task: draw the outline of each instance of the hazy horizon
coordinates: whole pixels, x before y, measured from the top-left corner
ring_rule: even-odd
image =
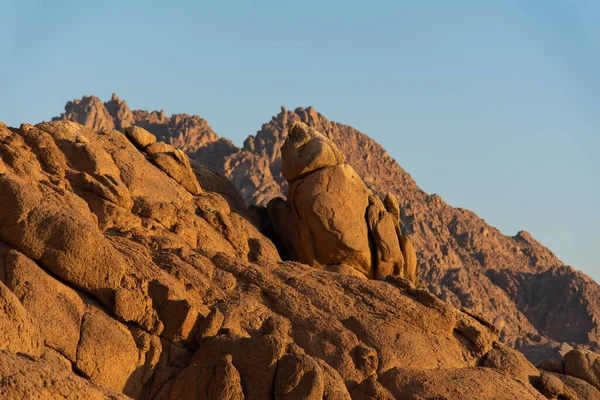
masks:
[[[17,126],[22,122],[36,123],[59,115],[67,101],[89,94],[108,101],[113,91],[133,109],[164,109],[166,113],[200,114],[218,134],[239,144],[285,106],[289,109],[312,106],[330,120],[352,126],[381,143],[425,192],[439,194],[449,205],[469,209],[509,236],[524,229],[564,261],[600,282],[600,256],[594,247],[600,239],[600,184],[599,135],[600,61],[600,5],[589,1],[511,1],[486,3],[467,1],[452,5],[438,0],[427,4],[387,1],[368,6],[361,2],[332,2],[325,5],[312,1],[290,4],[273,1],[233,2],[205,5],[189,1],[171,2],[167,8],[157,1],[123,4],[109,0],[100,4],[66,1],[54,3],[0,0],[0,12],[7,22],[0,27],[0,50],[7,60],[0,65],[0,121]]]

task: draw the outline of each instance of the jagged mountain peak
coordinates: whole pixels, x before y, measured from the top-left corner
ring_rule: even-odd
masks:
[[[146,111],[142,110],[131,110],[126,103],[113,93],[111,100],[104,103],[96,96],[84,96],[80,99],[76,99],[67,103],[65,107],[65,112],[51,120],[68,120],[76,122],[98,131],[117,129],[122,130],[132,125],[136,125],[152,131],[159,139],[188,152],[193,152],[201,147],[220,139],[210,126],[206,120],[197,115],[183,114],[173,114],[168,118],[163,110]]]

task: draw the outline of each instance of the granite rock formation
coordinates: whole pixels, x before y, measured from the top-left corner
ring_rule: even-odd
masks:
[[[286,196],[290,187],[282,172],[281,150],[291,123],[300,121],[319,131],[339,148],[345,159],[372,192],[383,198],[390,192],[398,201],[403,235],[410,235],[416,249],[421,281],[437,296],[457,306],[466,306],[484,315],[500,328],[502,341],[521,350],[536,364],[546,359],[560,357],[579,345],[598,352],[600,346],[600,287],[587,276],[566,265],[523,230],[514,236],[506,236],[470,211],[449,206],[437,195],[424,193],[414,181],[382,147],[367,136],[349,126],[330,121],[311,107],[288,110],[284,108],[253,136],[248,137],[240,149],[226,139],[219,138],[201,118],[196,116],[177,115],[167,118],[162,112],[130,111],[126,104],[115,96],[107,104],[92,96],[68,103],[61,118],[79,122],[95,129],[106,127],[124,128],[133,124],[141,126],[155,134],[158,138],[184,150],[191,159],[229,178],[247,204],[264,206],[273,198]]]
[[[163,110],[150,112],[139,110],[130,110],[125,101],[120,100],[117,95],[113,94],[111,100],[104,103],[98,98],[94,96],[85,96],[81,99],[76,99],[67,103],[65,107],[65,113],[53,120],[72,120],[97,131],[123,130],[134,125],[145,129],[153,133],[160,141],[171,145],[185,152],[193,152],[219,139],[205,120],[196,115],[176,114],[167,118]]]
[[[287,139],[282,148],[282,172],[290,186],[287,201],[281,198],[272,199],[267,206],[269,217],[286,256],[293,260],[332,271],[349,273],[364,277],[381,279],[389,275],[401,276],[416,284],[416,265],[410,265],[407,261],[416,259],[414,248],[408,245],[411,239],[400,235],[398,202],[393,196],[386,197],[387,210],[382,201],[369,190],[362,180],[350,166],[344,163],[345,159],[335,144],[315,130],[302,123],[295,123],[290,126]]]
[[[454,307],[406,279],[392,274],[375,280],[326,271],[296,262],[282,262],[273,243],[255,228],[256,216],[235,198],[227,181],[214,176],[170,149],[156,153],[147,149],[158,143],[147,131],[125,134],[116,130],[95,131],[71,121],[57,121],[12,129],[0,124],[0,257],[0,336],[0,395],[5,398],[117,398],[127,396],[138,399],[366,399],[421,398],[544,399],[547,393],[594,393],[595,387],[582,380],[561,376],[556,379],[536,369],[523,355],[499,342],[499,330],[473,310]],[[195,176],[195,191],[168,168],[189,165]],[[177,164],[156,162],[155,153],[178,159]]]

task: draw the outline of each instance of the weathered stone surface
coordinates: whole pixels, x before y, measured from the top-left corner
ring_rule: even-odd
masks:
[[[145,153],[152,157],[155,156],[165,153],[169,154],[173,154],[173,158],[175,158],[175,152],[176,148],[169,144],[164,142],[156,142],[144,149]]]
[[[185,299],[169,299],[164,302],[159,312],[160,317],[163,322],[165,327],[162,336],[172,342],[188,341],[195,334],[193,330],[195,328],[199,315],[198,310]]]
[[[222,175],[199,164],[192,161],[191,165],[194,173],[201,187],[205,190],[217,193],[223,196],[228,201],[231,209],[240,210],[244,210],[246,207],[244,201],[231,182]]]
[[[37,261],[47,270],[79,288],[93,294],[107,304],[111,304],[111,291],[118,286],[125,267],[121,256],[95,227],[90,216],[84,215],[77,209],[64,209],[59,197],[52,191],[42,191],[13,174],[8,173],[0,176],[0,203],[7,206],[0,209],[0,238],[27,256]]]
[[[181,184],[185,189],[193,195],[197,195],[203,192],[192,170],[188,156],[180,150],[175,148],[165,143],[159,142],[155,142],[144,149],[158,167],[177,182]]]
[[[542,400],[546,398],[542,394],[525,382],[487,368],[472,367],[461,369],[449,369],[422,371],[416,371],[397,369],[392,369],[384,374],[381,380],[383,386],[397,399],[428,399],[447,398],[464,400],[473,399],[507,400],[520,399],[531,399]]]
[[[124,132],[131,141],[140,149],[144,149],[156,142],[156,137],[149,132],[142,128],[137,126],[131,126],[126,128],[125,128]]]
[[[416,255],[416,251],[411,238],[403,235],[399,237],[401,250],[404,257],[404,269],[405,267],[404,277],[409,280],[416,283],[419,281],[420,274]]]
[[[233,365],[231,361],[231,357],[225,357],[222,361],[216,364],[206,365],[202,366],[197,364],[192,365],[183,370],[177,377],[170,390],[170,394],[164,398],[171,400],[186,399],[233,400],[240,400],[244,399],[239,373]]]
[[[398,201],[396,197],[393,193],[388,192],[385,197],[383,201],[385,208],[392,216],[395,224],[399,230],[398,235],[399,236],[401,235],[400,228],[401,221],[401,217],[399,205]]]
[[[125,400],[130,398],[120,393],[103,387],[75,375],[69,370],[60,368],[37,358],[0,350],[0,398],[7,399],[38,399],[42,400],[63,399],[116,400]]]
[[[308,399],[315,400],[324,398],[324,378],[319,366],[312,358],[303,354],[288,354],[279,359],[275,381],[274,391],[275,399]]]
[[[19,301],[17,297],[0,281],[0,350],[5,350],[16,353],[22,353],[37,356],[41,354],[43,342],[39,331],[33,320]]]
[[[152,300],[142,288],[134,286],[125,288],[127,287],[120,286],[115,293],[115,300],[114,313],[117,318],[125,322],[134,322],[147,331],[153,333],[159,334],[163,331],[164,326],[152,304]]]
[[[564,355],[564,362],[565,374],[582,379],[599,389],[600,389],[600,357],[598,354],[585,350],[575,349]]]
[[[370,196],[367,211],[367,221],[373,242],[376,260],[374,277],[379,279],[389,275],[394,275],[405,276],[405,258],[401,250],[397,227],[398,223],[392,214],[386,211],[380,200],[375,196]],[[413,281],[416,279],[414,274],[408,279]]]
[[[600,390],[581,379],[570,376],[548,372],[542,372],[540,383],[540,391],[549,398],[554,398],[572,400],[587,400],[600,399]]]
[[[288,184],[281,172],[281,148],[287,137],[289,125],[294,122],[302,122],[324,134],[346,157],[346,163],[352,166],[375,194],[382,196],[392,193],[398,199],[403,234],[409,234],[417,251],[422,281],[436,294],[455,305],[476,308],[501,328],[506,344],[519,346],[534,364],[556,356],[556,349],[567,342],[594,347],[600,345],[600,330],[594,328],[600,320],[600,292],[596,283],[576,270],[566,266],[551,252],[523,231],[514,236],[506,236],[469,211],[449,206],[438,195],[430,195],[421,190],[414,181],[380,145],[365,135],[349,126],[330,121],[310,107],[291,110],[282,108],[280,113],[263,125],[256,135],[249,136],[240,150],[227,140],[217,136],[203,119],[197,116],[178,114],[168,117],[161,111],[148,112],[142,111],[125,112],[126,105],[115,96],[105,106],[115,126],[129,127],[132,114],[136,124],[155,134],[159,139],[187,152],[191,158],[223,174],[230,179],[248,204],[266,205],[270,200],[287,194]],[[99,112],[96,108],[74,108],[70,104],[61,118],[92,124]],[[572,329],[563,329],[567,322]],[[103,105],[97,100],[98,109]]]
[[[483,366],[493,368],[508,375],[521,379],[527,382],[532,378],[540,376],[540,372],[527,360],[523,354],[513,349],[498,343],[494,343],[493,348],[485,356]]]
[[[53,278],[41,269],[35,262],[14,250],[10,250],[7,255],[5,263],[5,283],[15,294],[32,317],[35,323],[39,328],[45,344],[61,353],[73,363],[76,359],[77,344],[79,341],[79,332],[84,311],[84,304],[77,292]]]
[[[539,369],[554,373],[563,374],[565,373],[565,367],[564,360],[561,358],[554,358],[552,359],[546,360],[539,364],[538,367]]]
[[[288,129],[288,138],[281,148],[282,158],[281,172],[288,182],[292,182],[313,171],[326,167],[330,167],[343,164],[345,159],[344,155],[341,153],[335,144],[315,130],[304,124],[300,123],[294,123]]]
[[[74,366],[90,381],[127,394],[133,394],[135,385],[129,378],[139,366],[139,358],[138,349],[132,335],[126,327],[99,310],[93,308],[84,314],[81,327],[81,338],[77,348],[77,358]]]
[[[513,369],[515,365],[520,363],[520,360],[514,360],[514,356],[510,354],[507,348],[497,347],[496,351],[491,351],[499,337],[499,330],[480,316],[473,313],[468,309],[462,308],[460,313],[456,313],[456,324],[454,329],[470,342],[472,346],[472,351],[480,355],[492,355],[489,361],[496,368],[500,369],[504,367]],[[426,291],[420,289],[418,293],[423,297],[421,298],[440,307],[444,303]],[[527,369],[529,362],[522,360],[526,364],[525,368],[518,369]],[[503,358],[500,362],[496,363],[498,358]]]
[[[284,226],[279,226],[279,221],[273,221],[276,230],[281,236],[292,235],[291,242],[298,261],[315,266],[343,264],[354,267],[367,276],[373,276],[367,226],[364,216],[368,205],[368,190],[360,179],[351,168],[345,165],[322,168],[295,182],[290,189],[289,201],[291,214],[298,217],[297,231],[290,231]]]
[[[224,317],[222,313],[217,309],[219,308],[214,308],[203,320],[200,325],[196,333],[196,338],[199,344],[203,339],[216,336],[222,326],[224,321]]]
[[[391,400],[395,397],[374,378],[376,377],[371,377],[365,380],[352,391],[352,399],[361,400]]]
[[[574,400],[579,398],[575,392],[570,388],[564,384],[562,380],[556,376],[542,371],[539,384],[541,388],[540,392],[548,398],[561,398],[565,399]]]
[[[251,218],[245,210],[237,211],[231,208],[226,199],[216,193],[208,193],[208,192],[194,198],[195,214],[200,217],[199,224],[208,224],[212,230],[198,228],[198,242],[214,242],[213,251],[225,251],[250,261],[281,261],[280,257],[276,247],[250,222]],[[226,238],[233,251],[228,251],[222,248],[218,242],[223,242],[222,238]],[[208,243],[203,243],[199,246],[209,248]],[[217,237],[213,237],[216,233]]]
[[[318,132],[304,124],[291,124],[289,134],[282,148],[282,169],[287,180],[290,185],[287,202],[279,198],[273,199],[267,206],[269,217],[284,257],[331,271],[340,272],[352,268],[366,277],[379,279],[391,274],[405,277],[415,283],[418,278],[415,249],[409,239],[401,235],[398,204],[394,197],[387,196],[386,201],[389,212],[380,199],[371,192],[352,168],[346,164],[336,145]]]

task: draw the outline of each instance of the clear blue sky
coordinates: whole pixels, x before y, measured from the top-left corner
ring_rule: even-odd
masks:
[[[240,144],[284,105],[289,108],[312,105],[330,119],[351,125],[379,140],[425,191],[440,194],[449,204],[471,209],[508,235],[524,228],[566,262],[600,280],[600,80],[600,3],[595,0],[383,1],[254,1],[55,1],[0,0],[0,120],[11,125],[46,120],[62,112],[65,101],[90,93],[107,100],[114,91],[134,108],[196,113],[206,118],[216,131]]]

